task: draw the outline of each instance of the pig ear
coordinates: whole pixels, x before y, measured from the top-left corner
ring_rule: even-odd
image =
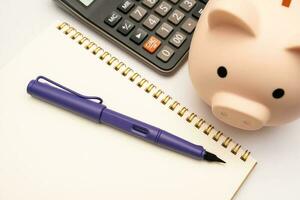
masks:
[[[208,24],[211,29],[215,29],[219,27],[226,27],[237,30],[253,37],[257,35],[259,23],[259,14],[255,6],[251,2],[247,1],[240,2],[242,1],[229,2],[226,0],[220,0],[208,13]]]

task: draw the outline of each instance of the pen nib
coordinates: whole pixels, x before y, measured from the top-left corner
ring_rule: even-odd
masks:
[[[216,155],[206,151],[205,155],[204,156],[204,160],[205,160],[213,162],[217,162],[226,163],[226,162],[216,156]]]

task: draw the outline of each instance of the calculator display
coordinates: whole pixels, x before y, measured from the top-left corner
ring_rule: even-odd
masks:
[[[78,0],[86,6],[89,6],[94,0]]]

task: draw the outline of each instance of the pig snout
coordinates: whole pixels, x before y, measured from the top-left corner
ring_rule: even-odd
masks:
[[[222,121],[235,127],[247,130],[257,130],[263,127],[269,120],[270,116],[270,112],[267,107],[260,103],[246,98],[232,93],[220,92],[214,95],[212,99],[212,111],[216,117]]]

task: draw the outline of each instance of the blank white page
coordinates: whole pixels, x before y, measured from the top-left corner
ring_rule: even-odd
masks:
[[[113,57],[107,56],[103,61],[98,57],[104,53],[100,50],[96,56],[92,52],[97,47],[93,45],[89,51],[85,49],[87,41],[82,45],[78,45],[81,35],[75,40],[69,38],[77,32],[73,32],[67,35],[57,29],[55,24],[42,34],[23,51],[7,66],[0,70],[0,200],[15,200],[24,199],[37,200],[70,199],[74,200],[85,199],[108,199],[118,200],[122,199],[141,200],[165,199],[180,200],[186,199],[191,200],[208,199],[212,200],[231,199],[257,162],[250,155],[245,162],[239,158],[246,152],[240,148],[236,156],[231,151],[236,145],[231,141],[226,149],[222,144],[226,138],[222,135],[217,143],[211,138],[218,133],[213,128],[208,135],[202,132],[208,127],[205,123],[199,130],[194,126],[198,119],[194,118],[190,124],[186,120],[192,112],[186,111],[181,118],[177,113],[183,108],[179,105],[173,111],[168,107],[174,103],[173,99],[169,100],[165,105],[160,102],[165,98],[166,91],[157,98],[152,97],[160,88],[157,86],[148,93],[144,90],[149,87],[151,79],[140,88],[137,84],[144,78],[139,76],[133,81],[129,80],[136,71],[131,71],[125,76],[121,74],[127,70],[123,65],[118,72],[114,68],[120,61],[115,61],[110,67],[106,62]],[[102,97],[106,106],[112,109],[158,127],[192,142],[203,146],[227,162],[226,164],[212,163],[196,160],[151,144],[104,125],[95,123],[36,99],[26,93],[27,83],[39,75],[43,75],[79,92],[84,94]]]

